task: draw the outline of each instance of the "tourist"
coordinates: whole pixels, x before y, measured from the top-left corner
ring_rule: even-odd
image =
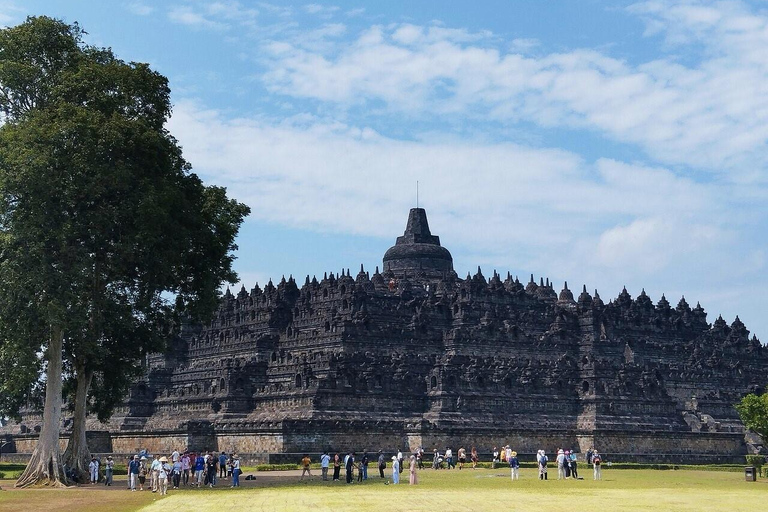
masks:
[[[492,469],[495,469],[497,464],[499,461],[499,452],[496,446],[493,447],[492,456]]]
[[[571,474],[574,479],[578,479],[577,464],[577,456],[576,454],[572,449],[570,453],[570,457],[569,461]]]
[[[403,469],[403,456],[402,451],[398,449],[397,456],[399,465],[398,466],[399,473],[402,473]]]
[[[509,456],[507,460],[508,460],[509,465],[511,472],[511,478],[514,482],[514,480],[519,480],[519,461],[517,457],[517,451],[511,451]]]
[[[222,451],[218,458],[219,466],[219,477],[226,479],[227,475],[227,458],[226,453]]]
[[[504,455],[505,453],[506,461],[508,462],[512,456],[512,450],[509,445],[506,445],[505,449],[503,451]]]
[[[111,486],[113,481],[114,462],[112,456],[108,456],[105,465],[105,486]]]
[[[195,484],[198,488],[202,485],[204,476],[205,466],[205,458],[199,453],[195,459]]]
[[[565,449],[564,453],[565,457],[564,464],[565,478],[568,479],[571,477],[570,464],[570,451]]]
[[[168,487],[168,473],[170,472],[170,468],[167,457],[164,456],[158,460],[159,464],[159,468],[157,471],[157,485],[161,495],[166,495]]]
[[[180,459],[177,459],[172,465],[171,469],[173,489],[178,489],[180,484],[181,477],[182,471],[182,464]]]
[[[601,480],[601,468],[602,460],[600,455],[597,450],[594,450],[592,457],[592,462],[594,470],[593,476],[594,480]]]
[[[544,450],[539,450],[537,453],[537,462],[539,470],[539,480],[547,480],[547,468],[548,458],[546,455]]]
[[[366,450],[365,452],[365,449],[360,463],[360,472],[361,478],[363,481],[367,480],[367,469],[369,462],[369,457]]]
[[[354,452],[350,452],[345,459],[345,475],[346,483],[349,484],[353,483],[353,478],[355,465],[354,462],[355,461]]]
[[[156,453],[153,457],[153,460],[150,466],[150,477],[151,489],[153,493],[157,492],[159,483],[158,480],[160,468],[162,463],[159,461],[159,457]]]
[[[589,448],[586,453],[586,459],[585,459],[587,464],[590,465],[592,464],[593,449],[591,448]]]
[[[98,482],[99,472],[99,463],[96,457],[92,457],[91,461],[89,464],[89,468],[90,480],[91,484],[95,484]]]
[[[440,469],[440,455],[437,449],[433,449],[433,456],[432,469],[436,469],[434,470]]]
[[[381,479],[385,478],[384,471],[386,467],[386,464],[385,457],[382,450],[379,450],[378,455],[378,467],[380,474]]]
[[[205,484],[212,488],[214,485],[217,472],[217,457],[210,453],[206,460],[206,469]]]
[[[132,491],[136,491],[136,483],[138,479],[139,473],[140,463],[138,459],[138,455],[134,455],[130,461],[128,465],[128,471],[129,489]]]
[[[333,481],[340,481],[340,475],[341,459],[339,453],[337,452],[334,457],[334,466]]]
[[[140,460],[140,467],[138,477],[139,482],[140,486],[140,491],[144,491],[144,485],[146,482],[146,476],[150,471],[147,460],[148,460],[146,456],[142,456]]]
[[[473,470],[476,469],[478,461],[478,454],[476,449],[477,448],[473,446],[471,449],[471,454],[472,466]]]
[[[171,463],[173,463],[178,462],[180,458],[180,454],[178,450],[174,449],[174,450],[171,455]]]
[[[392,483],[395,484],[399,484],[399,475],[400,471],[399,466],[399,460],[397,456],[393,456],[392,459]]]
[[[466,450],[462,447],[460,447],[458,451],[459,467],[460,471],[462,468],[466,461]]]
[[[240,465],[240,461],[238,455],[234,454],[232,456],[232,488],[238,487],[240,486],[239,477],[241,472]]]
[[[184,486],[189,486],[189,480],[191,465],[191,458],[189,452],[185,451],[181,459],[181,463],[183,479]]]
[[[444,459],[446,463],[447,467],[447,469],[453,469],[451,468],[456,466],[453,462],[453,455],[452,451],[450,447],[448,447],[445,452],[444,455]],[[461,457],[461,448],[459,451],[459,457]],[[461,470],[461,465],[460,468]]]
[[[559,449],[557,453],[556,461],[558,470],[558,480],[565,479],[565,469],[564,471],[565,457],[563,449]]]
[[[424,465],[423,461],[424,455],[424,451],[423,447],[420,447],[417,452],[417,456],[416,454],[418,469],[420,470],[424,469]]]
[[[321,457],[321,472],[323,481],[328,481],[328,473],[330,461],[330,456],[326,450]]]
[[[302,473],[300,479],[301,480],[305,479],[304,478],[305,474],[311,477],[310,467],[311,463],[311,460],[308,454],[304,454],[304,456],[301,460],[302,469]]]
[[[409,484],[412,485],[416,485],[417,483],[416,464],[416,457],[413,455],[411,455],[410,460],[410,465],[409,469],[410,473],[409,477]]]

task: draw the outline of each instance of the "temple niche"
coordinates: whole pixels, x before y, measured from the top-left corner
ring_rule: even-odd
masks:
[[[738,318],[729,325],[720,317],[711,325],[701,305],[691,308],[684,297],[674,307],[663,295],[656,303],[643,291],[634,299],[626,289],[609,301],[581,286],[577,296],[566,283],[558,293],[550,279],[531,276],[526,283],[510,275],[474,273],[461,279],[454,270],[451,254],[430,231],[425,209],[411,209],[404,233],[384,255],[381,269],[332,272],[297,283],[292,277],[224,295],[216,315],[208,325],[186,325],[168,353],[148,356],[145,376],[133,387],[123,406],[106,426],[90,419],[91,428],[108,436],[108,451],[128,453],[140,448],[156,449],[175,444],[197,449],[238,451],[255,460],[280,460],[280,454],[328,449],[389,450],[474,445],[482,452],[506,442],[523,455],[567,445],[581,451],[593,446],[619,460],[694,462],[737,461],[759,442],[746,434],[732,405],[746,393],[760,388],[768,367],[766,352]],[[34,427],[32,416],[21,422],[26,430]],[[18,427],[13,433],[19,441],[26,439]]]

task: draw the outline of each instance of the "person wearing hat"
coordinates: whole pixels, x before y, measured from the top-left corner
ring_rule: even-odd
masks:
[[[166,495],[168,488],[168,477],[171,469],[168,463],[168,458],[164,456],[157,461],[160,463],[157,476],[157,486],[159,490],[161,495]]]
[[[158,480],[160,468],[162,464],[159,460],[159,457],[156,453],[153,457],[153,460],[150,466],[150,477],[151,489],[153,493],[157,492],[159,483]]]
[[[232,488],[239,487],[240,485],[239,480],[240,472],[241,474],[239,456],[236,454],[232,454]]]
[[[139,474],[140,464],[138,455],[134,455],[129,462],[128,466],[129,488],[132,491],[136,491],[136,483]]]
[[[99,463],[95,456],[93,456],[89,464],[89,468],[90,480],[91,484],[97,483],[98,479],[99,467]]]
[[[519,461],[517,457],[517,451],[511,451],[508,460],[509,465],[511,472],[511,478],[514,482],[514,480],[519,480]]]
[[[105,486],[112,486],[113,477],[114,463],[112,456],[108,456],[105,465]]]
[[[399,460],[397,456],[396,455],[392,457],[392,483],[395,484],[399,484]]]
[[[557,453],[557,457],[556,459],[558,471],[558,480],[565,479],[565,471],[564,467],[565,461],[565,455],[563,450],[559,449]]]

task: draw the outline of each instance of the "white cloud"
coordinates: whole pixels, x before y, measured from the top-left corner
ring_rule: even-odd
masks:
[[[139,2],[131,2],[126,5],[126,8],[132,13],[139,16],[147,16],[151,14],[155,11],[155,8],[146,4]]]
[[[322,18],[327,19],[331,17],[341,9],[337,6],[330,6],[313,3],[311,4],[307,4],[303,6],[304,11],[309,14],[318,16]]]
[[[271,92],[332,103],[346,109],[373,101],[384,103],[387,112],[419,117],[468,116],[474,120],[488,119],[510,124],[526,120],[547,127],[587,128],[614,140],[637,145],[661,162],[736,173],[735,179],[765,182],[765,177],[747,169],[763,168],[768,162],[768,64],[768,17],[748,13],[742,4],[716,4],[712,7],[689,4],[674,7],[666,2],[650,2],[634,6],[630,9],[676,41],[695,42],[706,50],[702,60],[687,66],[669,58],[633,65],[596,50],[583,49],[533,56],[526,55],[536,41],[514,40],[502,52],[491,34],[442,27],[407,24],[369,27],[353,42],[314,49],[295,44],[273,55],[262,78]]]
[[[229,0],[211,2],[201,2],[171,7],[168,11],[168,19],[173,22],[198,28],[222,31],[227,29],[234,25],[245,27],[255,27],[256,21],[260,11],[252,8],[244,7],[240,2]]]

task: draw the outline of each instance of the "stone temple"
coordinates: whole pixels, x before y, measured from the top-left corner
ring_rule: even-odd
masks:
[[[458,278],[449,252],[430,231],[425,210],[411,209],[404,233],[384,255],[382,270],[333,273],[298,284],[291,278],[225,296],[210,325],[186,325],[168,353],[147,357],[145,377],[133,387],[123,406],[106,425],[90,419],[91,449],[96,452],[131,453],[141,448],[165,452],[178,448],[236,451],[253,460],[279,460],[291,453],[324,450],[383,450],[477,446],[481,453],[507,443],[523,455],[567,446],[582,451],[594,446],[614,460],[697,462],[743,461],[742,455],[762,449],[759,438],[746,432],[732,405],[746,393],[761,389],[768,367],[768,353],[737,317],[730,326],[721,318],[710,324],[701,306],[690,307],[683,297],[674,306],[663,296],[655,303],[643,292],[633,299],[626,289],[609,302],[583,288],[576,297],[566,284],[558,294],[549,280],[521,282],[510,276],[476,274]],[[12,427],[16,452],[29,452],[36,436],[34,415]]]

